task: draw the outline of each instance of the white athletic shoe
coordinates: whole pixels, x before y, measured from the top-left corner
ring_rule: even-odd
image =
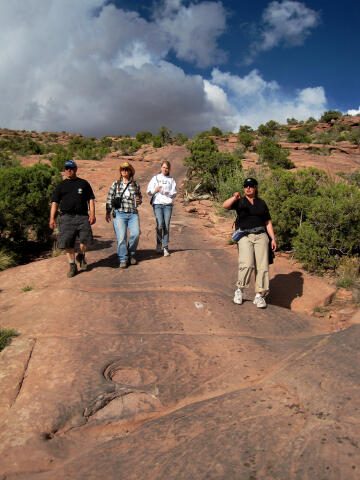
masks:
[[[243,297],[241,289],[237,289],[234,293],[234,295],[233,302],[240,305],[241,303],[242,305]]]
[[[263,296],[259,295],[256,295],[253,302],[258,308],[266,308],[267,305],[265,300]]]
[[[163,251],[164,253],[164,257],[170,256],[170,253],[169,252],[165,247]]]

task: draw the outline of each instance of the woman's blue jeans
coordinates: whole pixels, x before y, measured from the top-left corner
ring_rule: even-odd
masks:
[[[113,224],[117,239],[117,253],[120,263],[127,263],[130,257],[134,257],[135,255],[139,240],[140,232],[139,217],[137,213],[128,213],[115,210],[115,216],[113,220]],[[129,239],[127,243],[127,231],[129,228]]]
[[[169,241],[169,232],[170,222],[173,206],[174,205],[159,205],[155,204],[153,207],[156,220],[156,238],[157,246],[162,246],[167,249]]]

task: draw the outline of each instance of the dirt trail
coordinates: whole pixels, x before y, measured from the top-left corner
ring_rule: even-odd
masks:
[[[147,196],[140,211],[142,232],[137,265],[124,270],[116,269],[115,239],[112,227],[104,222],[104,204],[109,185],[115,177],[119,160],[108,159],[100,164],[89,162],[80,163],[79,176],[89,179],[95,187],[97,202],[96,247],[88,254],[89,270],[67,280],[65,258],[58,257],[15,268],[0,274],[1,324],[17,329],[22,335],[0,354],[0,480],[65,479],[250,479],[359,479],[360,460],[359,395],[360,326],[356,325],[342,332],[331,333],[325,320],[302,315],[271,304],[266,310],[258,309],[248,300],[241,307],[232,303],[235,272],[234,251],[224,247],[224,242],[204,226],[204,220],[186,213],[178,200],[174,210],[170,241],[171,257],[159,257],[154,251],[155,235],[153,214]],[[148,180],[157,170],[158,163],[135,162],[138,177],[144,194]],[[172,152],[173,174],[179,181],[185,172],[181,162],[186,151],[180,147]],[[26,284],[34,287],[30,292],[21,291]]]

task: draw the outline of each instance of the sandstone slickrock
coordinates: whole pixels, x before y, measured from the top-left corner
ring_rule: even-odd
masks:
[[[250,291],[241,307],[232,303],[236,271],[236,251],[212,230],[202,226],[209,221],[186,213],[179,201],[174,208],[169,258],[155,254],[154,220],[150,205],[145,200],[140,212],[142,233],[137,265],[122,271],[116,268],[115,241],[112,226],[104,222],[104,205],[108,186],[116,176],[119,159],[109,158],[100,165],[90,161],[81,163],[79,175],[90,180],[95,187],[98,221],[94,228],[96,244],[87,257],[90,270],[67,280],[64,256],[14,268],[0,274],[0,297],[1,323],[18,330],[21,334],[0,355],[0,480],[125,479],[199,479],[354,480],[359,478],[360,410],[360,325],[356,323],[344,331],[334,332],[326,319],[312,317],[281,307],[281,301],[290,304],[288,286],[290,273],[283,272],[266,310],[255,309]],[[158,163],[134,161],[143,192]],[[173,164],[173,174],[179,181],[185,173],[181,162],[186,149],[163,152]],[[32,285],[34,289],[26,293],[21,290],[24,285]]]

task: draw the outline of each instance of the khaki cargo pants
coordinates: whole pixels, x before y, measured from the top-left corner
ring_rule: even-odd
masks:
[[[238,278],[237,287],[243,289],[249,286],[252,269],[255,269],[255,292],[264,295],[269,292],[269,271],[268,248],[269,239],[266,233],[262,233],[258,234],[250,234],[241,238],[238,244]]]

